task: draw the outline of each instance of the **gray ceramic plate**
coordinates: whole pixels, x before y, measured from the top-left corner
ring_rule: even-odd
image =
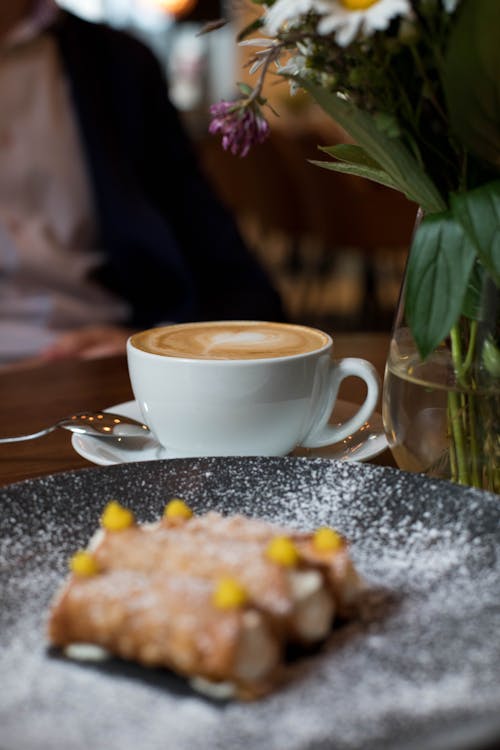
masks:
[[[500,746],[500,498],[387,468],[322,459],[289,457],[276,459],[196,459],[155,461],[88,469],[15,484],[0,491],[0,747],[4,750],[255,750],[397,750],[457,750]],[[213,508],[226,513],[237,511],[309,528],[325,524],[335,525],[352,540],[352,555],[372,589],[363,621],[337,629],[322,649],[290,663],[288,684],[269,697],[255,703],[216,703],[198,695],[181,679],[163,670],[152,671],[115,660],[97,664],[71,662],[47,651],[43,628],[50,599],[65,575],[67,558],[86,542],[96,526],[103,505],[112,497],[133,508],[141,522],[157,518],[169,496],[182,496],[198,511]]]

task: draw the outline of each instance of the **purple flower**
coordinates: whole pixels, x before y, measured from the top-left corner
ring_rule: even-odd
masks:
[[[210,112],[212,119],[208,130],[212,134],[220,133],[222,137],[222,145],[225,150],[230,150],[233,155],[246,156],[253,145],[262,143],[268,137],[270,130],[268,123],[264,118],[256,102],[247,103],[243,100],[235,102],[222,101],[210,106]]]

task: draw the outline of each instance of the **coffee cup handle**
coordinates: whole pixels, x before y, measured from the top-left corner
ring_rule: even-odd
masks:
[[[321,447],[340,441],[357,431],[372,415],[376,406],[380,390],[380,380],[377,372],[371,363],[361,358],[345,358],[341,360],[328,360],[328,370],[320,388],[319,401],[316,411],[317,416],[313,424],[309,429],[305,438],[301,442],[301,446],[308,448]],[[342,381],[348,376],[355,376],[360,378],[367,384],[367,394],[363,403],[355,414],[349,419],[340,425],[333,425],[327,424],[336,401],[338,390]]]

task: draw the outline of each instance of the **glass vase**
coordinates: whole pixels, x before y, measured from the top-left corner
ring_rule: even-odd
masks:
[[[383,386],[383,421],[389,445],[397,465],[404,470],[418,472],[491,491],[500,494],[500,292],[483,268],[479,267],[474,275],[476,308],[477,314],[460,318],[448,337],[424,361],[420,357],[405,315],[405,283],[404,279],[393,329]]]

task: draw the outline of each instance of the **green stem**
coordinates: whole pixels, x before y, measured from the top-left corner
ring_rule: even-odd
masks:
[[[471,367],[473,362],[477,337],[478,324],[476,320],[470,322],[468,347],[465,359],[462,364],[455,364],[456,374],[458,380],[460,380],[461,384],[465,385],[464,377],[465,375]]]
[[[447,116],[437,98],[434,94],[434,87],[428,75],[426,67],[422,61],[421,57],[416,45],[412,44],[410,48],[416,67],[422,79],[427,84],[427,95],[436,112],[443,122],[448,123]]]
[[[469,480],[467,468],[467,461],[465,447],[465,441],[458,395],[455,391],[450,391],[448,395],[448,401],[451,418],[451,426],[452,436],[456,454],[456,460],[458,472],[458,482],[465,485],[469,484]]]
[[[452,433],[450,432],[448,436],[450,444],[449,449],[450,475],[450,479],[454,482],[458,482],[458,470],[456,457],[456,453],[454,443],[452,439]],[[448,397],[448,424],[451,425],[452,423],[452,415],[450,399]]]
[[[462,484],[469,484],[469,479],[467,467],[466,442],[464,431],[464,424],[462,420],[464,404],[460,405],[461,395],[455,391],[451,390],[448,395],[448,401],[451,423],[451,434],[455,449],[458,474],[458,482]],[[455,373],[457,377],[463,366],[462,359],[462,349],[458,325],[456,325],[450,330],[451,349],[452,359]]]
[[[269,68],[272,63],[279,59],[280,54],[286,45],[283,43],[275,43],[269,47],[260,55],[255,55],[254,59],[260,58],[263,61],[257,83],[255,87],[245,101],[245,106],[248,106],[255,101],[259,102],[261,95],[265,79]]]
[[[465,427],[469,440],[468,448],[470,457],[471,477],[471,485],[477,487],[481,487],[480,468],[481,449],[478,443],[477,428],[477,404],[475,395],[470,392],[468,395],[464,393],[463,398],[464,419],[466,419]],[[466,377],[472,366],[474,359],[477,339],[478,325],[477,320],[472,320],[469,326],[469,338],[467,351],[465,359],[461,364],[457,363],[455,365],[457,381],[465,388],[470,391],[472,383]]]
[[[451,347],[451,351],[453,364],[455,372],[457,374],[462,366],[462,349],[459,330],[457,324],[450,330]]]
[[[471,459],[470,463],[471,467],[471,484],[475,487],[481,488],[479,460],[481,454],[478,446],[477,433],[477,420],[476,398],[471,392],[467,397],[466,408],[468,419],[469,449]]]

